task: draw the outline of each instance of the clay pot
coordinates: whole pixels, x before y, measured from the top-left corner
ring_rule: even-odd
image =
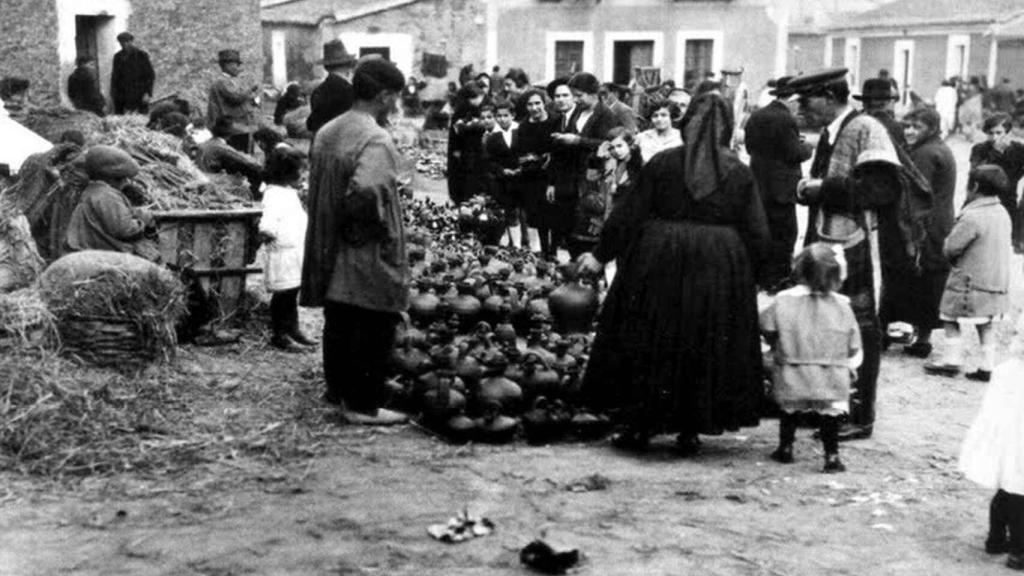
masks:
[[[503,444],[513,441],[520,423],[514,418],[502,415],[499,406],[491,404],[486,407],[484,416],[476,420],[476,437],[480,442],[496,444]]]
[[[523,391],[518,384],[504,375],[507,365],[507,360],[502,357],[494,357],[487,365],[487,371],[485,377],[480,382],[476,390],[475,403],[479,409],[492,404],[497,404],[503,412],[513,412],[518,410],[523,396]]]
[[[441,371],[437,376],[437,384],[424,392],[420,397],[421,409],[425,418],[434,421],[443,421],[462,412],[466,406],[466,400],[463,394],[454,389],[454,375],[446,371]]]
[[[458,296],[452,299],[451,303],[453,311],[458,318],[461,329],[466,330],[475,325],[479,318],[482,306],[480,300],[473,295],[475,288],[473,284],[469,282],[465,282],[458,285]]]
[[[501,321],[495,326],[494,333],[494,338],[497,343],[501,345],[515,345],[517,337],[517,332],[511,320],[511,316],[510,307],[506,304],[502,304],[499,310],[501,317]]]
[[[414,295],[410,297],[409,306],[409,314],[412,320],[419,325],[427,325],[436,318],[441,299],[434,293],[429,282],[420,280],[418,292]]]
[[[576,357],[568,353],[570,344],[567,340],[561,339],[554,344],[555,357],[551,364],[552,368],[561,375],[564,375],[570,371],[578,370],[579,362]]]
[[[437,431],[441,433],[449,442],[461,444],[468,442],[476,436],[477,428],[477,422],[463,414],[458,414],[450,418],[441,425]]]
[[[560,377],[558,373],[548,367],[536,353],[527,353],[523,362],[523,378],[519,382],[525,397],[529,399],[541,396],[553,397],[559,394]]]
[[[423,374],[430,370],[432,366],[432,362],[430,356],[425,352],[413,346],[409,340],[406,340],[405,344],[393,350],[390,359],[390,363],[397,371],[403,375],[413,377]]]
[[[570,416],[559,401],[550,402],[542,395],[535,400],[531,409],[523,415],[522,420],[523,431],[528,443],[532,445],[544,444],[556,441],[564,437],[569,431]]]
[[[548,303],[555,330],[563,334],[590,332],[599,307],[598,293],[594,288],[582,285],[576,278],[575,268],[571,266],[564,267],[565,282],[549,294]]]
[[[483,366],[474,355],[469,354],[464,356],[459,359],[456,365],[456,375],[464,381],[467,385],[472,386],[476,384],[483,377],[485,370]]]
[[[611,424],[607,418],[586,412],[581,412],[574,415],[570,422],[570,427],[574,435],[581,440],[592,440],[601,438],[609,432]]]

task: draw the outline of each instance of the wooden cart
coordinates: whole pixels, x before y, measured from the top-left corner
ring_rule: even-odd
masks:
[[[184,210],[153,212],[159,235],[159,248],[164,262],[179,268],[191,268],[203,284],[216,298],[222,319],[237,312],[243,300],[247,275],[263,272],[254,262],[259,243],[257,225],[263,210],[257,208],[225,210]]]

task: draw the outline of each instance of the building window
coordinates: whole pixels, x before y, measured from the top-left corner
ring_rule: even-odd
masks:
[[[954,76],[967,77],[970,57],[970,35],[950,35],[948,40],[947,55],[946,78],[950,78]]]
[[[584,49],[584,42],[580,41],[556,41],[554,48],[554,61],[555,77],[562,77],[571,75],[582,70],[582,65]]]
[[[546,39],[545,76],[549,80],[565,76],[581,71],[593,71],[593,32],[546,32]]]
[[[675,78],[677,85],[689,89],[695,88],[702,80],[717,76],[722,68],[722,55],[723,33],[719,31],[698,31],[694,32],[679,32],[677,39],[676,71]]]
[[[400,33],[356,33],[344,32],[339,35],[346,47],[351,53],[361,56],[369,54],[378,54],[394,63],[406,74],[413,72],[414,54],[413,38],[410,34]]]
[[[661,68],[664,64],[664,34],[660,32],[629,31],[631,32],[606,32],[603,37],[604,45],[604,68],[602,76],[618,84],[627,85],[632,81],[638,68]]]
[[[844,53],[843,66],[848,69],[848,80],[851,87],[856,87],[860,86],[860,66],[861,54],[860,50],[861,46],[859,38],[846,38]]]

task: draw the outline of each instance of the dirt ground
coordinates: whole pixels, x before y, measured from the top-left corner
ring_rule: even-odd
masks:
[[[801,430],[795,464],[786,466],[767,460],[778,431],[774,419],[736,434],[705,438],[700,456],[687,460],[673,454],[671,438],[660,438],[649,454],[638,456],[617,452],[604,442],[531,447],[449,446],[413,426],[373,430],[334,425],[326,408],[306,416],[319,422],[315,445],[305,457],[269,459],[244,452],[228,453],[170,477],[128,473],[69,482],[0,473],[0,576],[72,574],[91,575],[512,575],[529,573],[519,564],[518,549],[541,536],[557,547],[580,549],[585,559],[575,573],[599,575],[748,575],[752,576],[889,575],[994,575],[1007,573],[1003,557],[986,556],[982,548],[987,526],[988,492],[965,481],[955,470],[959,444],[979,405],[985,386],[965,380],[924,376],[920,360],[908,359],[895,350],[885,353],[879,385],[878,419],[873,439],[844,444],[841,449],[848,473],[823,475],[821,446]],[[319,391],[319,354],[285,355],[259,345],[223,348],[183,348],[178,369],[209,381],[212,388],[289,387],[310,395]],[[425,529],[464,510],[490,518],[497,527],[492,535],[452,546],[431,540]],[[206,406],[202,417],[233,417],[247,408],[239,400]],[[604,490],[571,490],[578,480],[595,473],[608,479]],[[1022,303],[1020,259],[1015,260],[1015,302]],[[302,320],[312,329],[319,323],[316,312],[304,311]],[[1008,327],[1004,327],[1000,358],[1007,356]]]

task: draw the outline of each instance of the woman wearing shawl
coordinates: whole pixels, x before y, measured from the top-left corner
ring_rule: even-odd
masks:
[[[684,146],[671,148],[654,156],[641,172],[636,188],[611,214],[595,251],[579,257],[582,267],[594,273],[606,263],[617,259],[618,271],[601,313],[597,335],[583,383],[583,396],[596,409],[617,413],[622,429],[615,439],[618,446],[641,450],[654,433],[677,433],[679,447],[684,454],[694,454],[699,447],[698,434],[716,434],[758,424],[757,407],[763,394],[754,272],[763,259],[765,247],[770,245],[765,215],[754,190],[751,171],[727,148],[733,131],[727,103],[715,92],[696,97],[683,130]]]

